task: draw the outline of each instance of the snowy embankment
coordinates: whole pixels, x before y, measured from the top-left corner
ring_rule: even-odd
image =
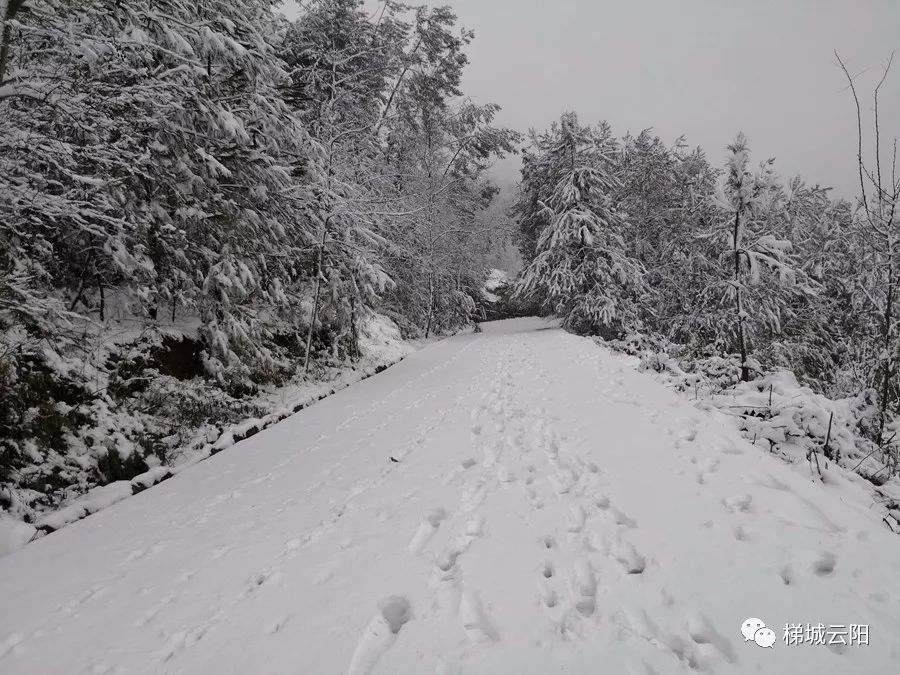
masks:
[[[373,378],[338,393],[167,481],[0,560],[0,672],[17,674],[124,673],[515,673],[519,675],[557,673],[894,673],[900,656],[900,547],[896,538],[842,486],[816,483],[746,440],[720,416],[698,409],[645,374],[635,372],[626,358],[532,319],[485,324],[483,334],[458,336],[427,347]],[[869,645],[789,645],[781,640],[785,623],[868,626]],[[776,631],[772,650],[741,637],[741,625],[754,616]]]
[[[376,316],[364,324],[360,337],[361,360],[333,373],[331,377],[323,381],[300,382],[259,394],[254,401],[258,409],[268,410],[267,414],[227,425],[208,424],[196,431],[194,439],[171,453],[171,462],[154,467],[130,480],[121,480],[98,486],[65,502],[62,506],[43,515],[32,524],[0,513],[0,558],[37,539],[143,491],[168,479],[187,468],[216,454],[307,407],[402,360],[418,346],[415,342],[402,340],[395,325],[386,317]],[[107,424],[114,427],[114,421]]]
[[[631,364],[640,371],[650,373],[667,387],[681,393],[699,409],[713,411],[723,416],[753,444],[785,461],[798,473],[839,492],[844,492],[879,518],[888,529],[900,534],[900,479],[896,474],[896,445],[900,420],[892,421],[884,437],[889,440],[883,450],[862,433],[862,427],[877,421],[877,412],[872,399],[864,394],[845,398],[830,399],[799,383],[791,371],[777,370],[761,374],[747,383],[739,381],[739,366],[735,360],[716,357],[681,362],[666,353],[640,347],[639,341],[621,341],[610,345],[632,355]]]

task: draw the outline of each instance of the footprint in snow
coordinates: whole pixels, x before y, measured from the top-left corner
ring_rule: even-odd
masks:
[[[546,579],[551,579],[554,575],[554,567],[551,561],[546,561],[543,566],[541,572],[542,577]]]
[[[554,609],[559,603],[559,598],[557,593],[548,584],[545,579],[539,579],[538,584],[538,592],[541,604],[548,609]]]
[[[570,506],[566,524],[567,531],[573,534],[576,534],[582,530],[585,524],[587,516],[583,507],[577,503]]]
[[[256,485],[271,481],[275,475],[271,472],[266,474],[258,476],[251,481],[251,485]]]
[[[142,548],[134,550],[127,555],[124,561],[125,563],[129,563],[134,562],[140,559],[145,557],[151,553],[152,549],[150,547],[146,548]]]
[[[572,587],[573,601],[576,609],[583,617],[590,617],[596,610],[596,578],[590,562],[587,558],[580,558],[574,562],[572,578]]]
[[[790,565],[786,565],[779,570],[779,575],[783,583],[787,586],[792,585],[794,578],[793,570]]]
[[[613,544],[610,548],[610,555],[620,563],[627,574],[642,574],[646,567],[646,561],[629,542],[620,541]]]
[[[133,624],[137,627],[143,627],[152,622],[161,611],[175,600],[177,596],[174,594],[168,594],[161,599],[158,603],[146,611],[143,616]]]
[[[468,488],[462,495],[460,502],[460,509],[464,512],[470,512],[475,510],[485,499],[487,492],[486,487],[482,484]]]
[[[470,537],[477,537],[482,534],[485,520],[483,516],[479,514],[476,514],[468,521],[465,527],[464,534]]]
[[[279,585],[284,578],[284,574],[279,571],[267,570],[263,570],[251,576],[247,583],[247,589],[250,593],[264,586],[274,586]]]
[[[108,593],[108,589],[100,584],[96,584],[68,602],[61,608],[64,613],[68,614],[72,613],[84,604],[96,598],[100,598]]]
[[[811,565],[811,570],[818,576],[822,577],[832,575],[835,569],[837,562],[837,557],[832,553],[828,551],[822,551],[816,555]]]
[[[549,560],[544,562],[537,581],[537,585],[540,602],[546,608],[551,609],[557,606],[559,602],[559,598],[552,586],[555,573],[555,569],[553,563]]]
[[[541,510],[544,506],[543,502],[535,490],[530,487],[526,489],[526,495],[531,505],[534,510]]]
[[[867,600],[880,604],[887,603],[890,599],[889,595],[881,591],[868,594]]]
[[[181,652],[192,647],[199,642],[206,634],[221,619],[221,615],[217,614],[208,621],[192,629],[188,630],[179,631],[173,634],[164,647],[161,660],[166,663]]]
[[[696,460],[696,463],[699,470],[704,473],[709,474],[715,473],[717,469],[719,464],[719,460],[712,458],[705,458],[701,460]]]
[[[434,561],[436,569],[440,572],[442,577],[452,576],[456,563],[457,559],[461,553],[458,548],[452,547],[446,548],[436,555]]]
[[[549,459],[554,460],[558,458],[559,454],[559,443],[555,439],[551,439],[546,442],[545,448],[545,452],[549,458]]]
[[[734,538],[738,541],[749,541],[749,536],[745,528],[741,525],[738,525],[733,528],[733,534]]]
[[[182,585],[188,583],[195,577],[199,570],[189,570],[181,574],[176,580],[177,585]]]
[[[411,553],[417,554],[421,551],[436,532],[443,521],[447,518],[447,514],[445,510],[441,508],[437,508],[428,513],[419,525],[417,530],[409,544],[408,548]]]
[[[269,634],[275,634],[281,631],[284,626],[290,621],[292,615],[287,614],[269,625],[266,631]]]
[[[485,615],[478,597],[470,591],[464,590],[460,599],[459,616],[467,638],[472,642],[482,644],[496,642],[498,638],[497,633],[488,621]]]
[[[695,457],[691,457],[690,461],[696,466],[697,470],[696,480],[698,484],[705,484],[716,472],[719,462],[712,458],[708,458],[699,460]]]
[[[661,632],[659,627],[650,617],[645,610],[635,607],[626,607],[620,614],[618,618],[624,628],[628,631],[640,637],[649,642],[656,641]]]
[[[732,664],[737,661],[737,654],[731,641],[724,634],[719,631],[708,617],[701,613],[693,613],[688,616],[687,627],[688,633],[696,645],[710,645],[716,649],[728,663]]]
[[[618,525],[631,529],[637,528],[637,522],[626,514],[615,508],[611,508],[607,511],[612,517],[615,523]]]
[[[481,465],[486,469],[493,468],[497,463],[500,453],[498,448],[493,446],[484,448],[484,458]]]
[[[723,502],[727,509],[733,513],[740,512],[750,512],[753,497],[748,493],[743,493],[725,498]]]
[[[380,602],[376,613],[367,624],[359,640],[353,653],[347,675],[367,675],[372,672],[380,658],[393,646],[402,628],[412,617],[410,602],[401,596],[389,596]]]
[[[551,475],[549,479],[555,491],[559,494],[567,494],[574,486],[577,480],[577,478],[571,469],[565,469]]]

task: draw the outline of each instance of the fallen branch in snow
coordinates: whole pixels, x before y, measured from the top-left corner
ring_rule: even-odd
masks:
[[[813,456],[815,459],[815,468],[817,472],[820,481],[824,482],[824,478],[818,459],[818,454],[815,450],[811,449],[807,453],[807,460],[810,466],[810,471],[812,472],[813,463],[812,460]]]

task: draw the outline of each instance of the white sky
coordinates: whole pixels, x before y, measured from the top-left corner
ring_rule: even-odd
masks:
[[[584,122],[606,119],[618,135],[652,126],[667,142],[684,133],[690,145],[702,145],[713,163],[721,165],[725,146],[739,130],[746,133],[755,161],[775,155],[777,168],[785,177],[799,173],[810,183],[833,185],[842,196],[856,195],[856,120],[852,99],[831,51],[837,48],[853,73],[861,74],[857,85],[869,94],[890,54],[900,41],[900,0],[509,0],[443,0],[455,9],[461,25],[475,30],[475,40],[468,50],[470,62],[463,84],[465,93],[480,102],[496,102],[503,106],[498,122],[525,132],[529,127],[544,128],[564,110],[574,109]],[[900,134],[900,56],[893,75],[883,90],[880,103],[884,137]],[[496,168],[502,178],[515,180],[517,162],[505,162]],[[864,113],[871,111],[871,97],[864,101]]]

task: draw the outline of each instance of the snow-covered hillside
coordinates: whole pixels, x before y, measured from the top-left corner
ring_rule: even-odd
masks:
[[[881,526],[853,486],[817,485],[751,444],[713,413],[700,411],[644,374],[634,372],[622,357],[534,319],[485,324],[484,332],[445,340],[134,497],[0,560],[0,672],[9,675],[95,673],[385,674],[710,673],[895,673],[900,662],[900,540]],[[868,645],[789,645],[782,639],[785,624],[868,627]],[[775,632],[774,648],[764,649],[740,634],[747,618],[759,618]]]

